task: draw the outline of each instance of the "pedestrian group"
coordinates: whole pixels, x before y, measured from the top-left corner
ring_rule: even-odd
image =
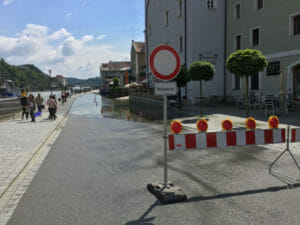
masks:
[[[23,120],[25,116],[26,120],[28,120],[30,114],[31,122],[35,122],[35,117],[37,116],[41,116],[42,112],[42,111],[45,107],[44,102],[44,100],[40,93],[35,97],[31,94],[27,95],[26,91],[23,89],[21,89],[21,96],[20,100],[22,108],[22,120]],[[56,114],[57,108],[57,103],[55,97],[55,95],[50,95],[49,98],[46,103],[48,105],[49,117],[48,117],[51,121],[56,119],[57,118]],[[37,108],[37,113],[36,111]]]

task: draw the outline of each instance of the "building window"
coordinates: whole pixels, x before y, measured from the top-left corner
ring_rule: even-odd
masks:
[[[165,26],[168,26],[169,24],[169,11],[166,11],[165,14]]]
[[[182,14],[182,0],[178,0],[178,16],[181,16]]]
[[[240,50],[241,48],[241,35],[237,35],[235,38],[235,50]]]
[[[234,89],[236,90],[240,90],[240,76],[234,75]]]
[[[258,10],[263,8],[263,2],[264,4],[263,0],[255,0],[255,8],[254,6],[255,10]]]
[[[207,8],[216,9],[217,7],[217,0],[207,0]]]
[[[181,35],[179,38],[179,52],[183,52],[183,38]]]
[[[298,16],[294,16],[293,19],[293,34],[295,35],[300,34],[300,15],[296,15]]]
[[[251,76],[251,81],[250,86],[251,90],[258,90],[259,88],[259,75],[258,74],[256,75]]]
[[[150,23],[149,28],[149,37],[153,36],[152,35],[152,28]]]
[[[238,4],[235,4],[234,9],[234,19],[238,20],[239,18],[240,20],[240,3],[236,3]]]
[[[291,36],[295,35],[299,35],[300,33],[300,13],[298,13],[300,12],[296,13],[292,15],[290,15],[290,24],[289,35]]]
[[[253,29],[252,32],[252,44],[251,42],[252,46],[256,46],[259,45],[259,28],[255,28],[257,29]]]

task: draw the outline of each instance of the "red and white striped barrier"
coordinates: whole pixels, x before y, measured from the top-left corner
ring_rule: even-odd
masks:
[[[300,142],[300,128],[292,128],[291,131],[291,142]]]
[[[233,146],[258,145],[268,144],[283,143],[286,141],[285,129],[269,129],[263,130],[242,130],[222,132],[210,132],[208,133],[204,132],[200,133],[184,134],[177,134],[169,135],[169,150],[199,149],[210,148],[210,147],[221,148]],[[296,129],[295,134],[295,140],[300,138],[300,129]]]

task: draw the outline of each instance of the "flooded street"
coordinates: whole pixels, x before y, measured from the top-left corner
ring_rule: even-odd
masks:
[[[130,121],[141,122],[153,122],[148,120],[147,120],[134,114],[130,113],[128,103],[128,99],[116,100],[111,99],[107,98],[95,93],[89,93],[82,96],[78,97],[71,108],[70,115],[82,116],[87,117],[95,117],[110,118]]]

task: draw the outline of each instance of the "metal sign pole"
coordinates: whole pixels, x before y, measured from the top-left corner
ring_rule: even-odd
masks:
[[[164,137],[163,135],[164,141],[164,187],[168,186],[167,185],[167,176],[168,176],[167,172],[168,166],[167,149],[167,117],[167,95],[164,95],[163,98],[164,106],[163,104],[164,110],[163,116],[164,132]]]

